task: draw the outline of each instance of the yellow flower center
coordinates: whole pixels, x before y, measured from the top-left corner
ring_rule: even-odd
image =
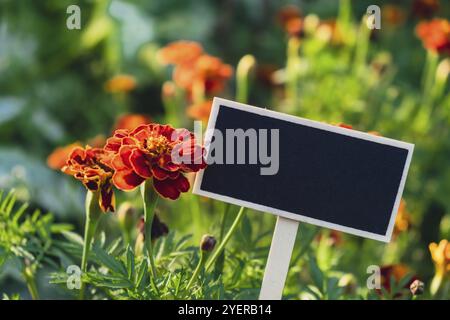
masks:
[[[145,148],[150,155],[153,156],[158,156],[162,154],[167,153],[170,151],[170,145],[168,139],[165,137],[160,135],[158,136],[152,136],[147,139],[145,144]]]

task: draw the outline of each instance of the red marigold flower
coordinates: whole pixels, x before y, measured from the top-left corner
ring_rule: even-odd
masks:
[[[190,63],[199,57],[203,53],[203,49],[201,45],[196,42],[190,41],[177,41],[169,44],[163,48],[159,50],[158,55],[162,63],[167,64],[174,64],[176,65]]]
[[[94,192],[100,192],[99,203],[100,207],[103,212],[114,211],[115,200],[112,188],[111,179],[113,175],[113,170],[111,166],[111,154],[100,148],[92,148],[86,145],[86,148],[76,147],[71,153],[65,165],[61,170],[65,173],[73,176],[84,184],[87,189]]]
[[[114,127],[114,130],[123,129],[133,130],[135,128],[140,125],[145,124],[151,123],[151,119],[147,115],[141,114],[126,114],[122,115],[118,118]]]
[[[65,166],[66,162],[68,159],[72,151],[77,147],[81,147],[81,144],[79,142],[75,142],[66,146],[56,148],[47,158],[47,164],[51,169],[58,170]]]
[[[417,36],[421,39],[425,48],[439,54],[450,54],[450,22],[445,19],[434,19],[428,22],[424,21],[418,24],[416,28],[416,32]]]
[[[206,166],[203,156],[204,148],[196,143],[194,134],[186,129],[175,129],[169,125],[149,124],[139,126],[132,131],[126,130],[116,130],[115,135],[108,140],[104,150],[113,152],[112,166],[115,170],[112,180],[115,186],[122,190],[132,190],[147,179],[153,178],[153,184],[155,189],[161,196],[175,200],[179,197],[181,193],[189,191],[190,185],[183,173],[196,172]]]
[[[233,74],[233,70],[231,66],[227,64],[225,64],[218,58],[207,55],[203,55],[196,61],[196,75],[200,80],[204,81],[205,87],[205,92],[208,94],[213,94],[222,91],[224,87],[226,82]]]
[[[136,81],[134,77],[129,75],[124,74],[120,74],[115,76],[106,82],[105,86],[105,90],[112,93],[124,92],[128,92],[132,90],[136,87]]]

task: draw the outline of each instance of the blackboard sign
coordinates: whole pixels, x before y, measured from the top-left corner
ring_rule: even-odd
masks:
[[[193,190],[197,194],[284,217],[386,242],[390,240],[413,151],[415,145],[358,131],[296,117],[215,97],[205,137],[208,167],[197,175]]]

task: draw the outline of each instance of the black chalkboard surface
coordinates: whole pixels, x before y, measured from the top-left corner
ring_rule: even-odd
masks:
[[[208,167],[198,174],[194,186],[194,193],[292,219],[330,228],[357,235],[386,242],[390,241],[391,235],[404,186],[414,146],[407,143],[292,116],[215,97],[205,138],[208,153],[207,157]],[[238,149],[238,140],[227,146],[232,135],[226,136],[231,132],[249,132],[258,133],[254,135],[249,134],[243,139],[246,153],[239,163],[238,159],[242,149]],[[251,160],[250,153],[262,149],[265,145],[267,149],[265,155],[273,156],[270,166],[265,158]],[[223,157],[218,157],[217,152],[223,152]],[[222,150],[219,143],[223,139]],[[221,139],[216,137],[222,135]]]

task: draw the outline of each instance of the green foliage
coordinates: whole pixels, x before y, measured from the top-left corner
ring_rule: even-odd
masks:
[[[0,268],[7,260],[16,258],[22,261],[26,264],[31,264],[38,265],[44,261],[52,263],[49,257],[53,243],[52,237],[56,234],[71,228],[68,224],[55,224],[53,215],[49,214],[42,215],[40,211],[36,210],[29,214],[27,212],[28,204],[23,204],[17,208],[16,203],[16,197],[13,190],[8,193],[0,192]]]

